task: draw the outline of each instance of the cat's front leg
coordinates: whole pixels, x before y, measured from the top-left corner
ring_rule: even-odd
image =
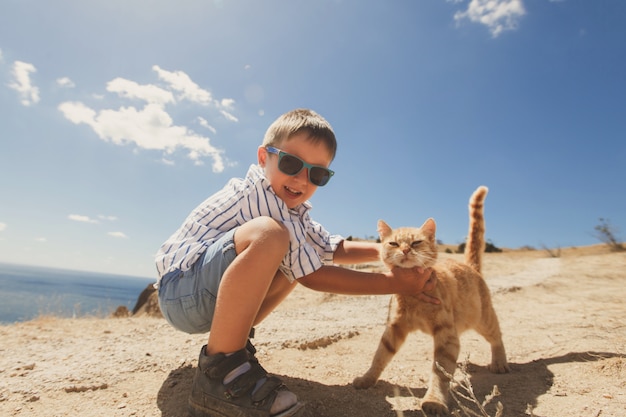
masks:
[[[398,322],[394,322],[386,327],[381,339],[369,369],[362,377],[356,377],[353,381],[353,386],[358,389],[362,389],[369,388],[375,384],[383,371],[405,341],[409,331],[407,327]]]
[[[492,349],[492,361],[488,368],[490,372],[497,373],[505,373],[510,372],[510,368],[507,361],[506,356],[505,349],[501,341],[496,344],[492,344],[491,351]]]
[[[460,349],[460,343],[458,335],[455,328],[452,324],[440,325],[439,330],[433,335],[434,340],[434,359],[431,372],[429,387],[421,403],[421,407],[423,411],[429,414],[440,415],[444,415],[448,413],[448,409],[447,405],[450,379],[446,374],[453,376],[456,369],[456,365]],[[445,374],[438,366],[438,365],[445,370]]]

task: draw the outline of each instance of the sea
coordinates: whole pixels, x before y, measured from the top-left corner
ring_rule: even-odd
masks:
[[[86,316],[105,317],[110,316],[118,306],[125,306],[132,311],[139,295],[148,285],[154,283],[157,279],[70,270],[0,263],[0,323],[5,324],[26,321],[42,316],[73,317],[82,317]]]

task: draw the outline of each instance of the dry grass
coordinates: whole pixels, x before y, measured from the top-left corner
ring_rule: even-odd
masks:
[[[461,378],[455,378],[449,374],[437,363],[437,367],[450,379],[450,395],[458,408],[450,412],[455,417],[467,416],[465,417],[491,417],[486,408],[491,404],[495,397],[500,395],[498,386],[494,385],[491,392],[485,398],[481,403],[474,392],[473,387],[470,381],[470,377],[467,371],[468,359],[459,368],[457,375]],[[493,417],[503,417],[504,405],[498,400],[495,404],[495,411]]]
[[[474,391],[467,368],[469,363],[468,358],[466,361],[459,365],[459,369],[455,376],[451,375],[442,367],[437,363],[436,365],[440,371],[444,373],[450,380],[450,395],[456,407],[449,412],[454,417],[504,417],[504,405],[499,401],[494,403],[494,399],[501,395],[497,385],[494,385],[491,392],[485,396],[484,400],[480,401]],[[415,400],[416,403],[420,403],[409,387],[405,387]],[[397,386],[394,391],[396,399],[400,397],[400,391]],[[397,417],[404,417],[403,410],[396,410]],[[493,404],[493,415],[489,414],[487,408]],[[426,413],[420,409],[421,414],[425,417],[429,417]],[[532,409],[529,414],[532,416]]]

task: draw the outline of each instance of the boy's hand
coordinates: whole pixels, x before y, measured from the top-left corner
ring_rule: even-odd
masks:
[[[426,268],[417,267],[409,268],[402,268],[396,267],[390,271],[393,277],[401,281],[403,286],[408,289],[400,292],[406,294],[415,295],[423,301],[435,304],[440,304],[440,300],[435,297],[425,294],[424,291],[431,291],[436,288],[437,278],[435,274],[432,274],[432,268]]]
[[[436,274],[432,274],[432,270],[428,269],[431,273],[430,276],[424,285],[423,291],[431,291],[435,289],[437,284],[437,278]],[[434,304],[440,304],[440,300],[433,296],[429,295],[423,292],[418,295],[418,297],[420,300]]]

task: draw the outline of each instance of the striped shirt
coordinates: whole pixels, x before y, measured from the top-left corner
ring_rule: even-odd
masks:
[[[259,165],[251,165],[245,179],[231,179],[224,188],[204,201],[190,213],[180,228],[161,246],[156,256],[156,266],[160,277],[171,271],[178,269],[182,271],[188,270],[201,256],[210,245],[230,230],[260,216],[267,216],[282,222],[290,232],[290,243],[289,250],[279,268],[291,282],[315,271],[323,265],[332,263],[334,251],[343,239],[340,235],[331,235],[318,223],[311,219],[309,211],[312,207],[308,201],[295,208],[291,209],[275,194]]]

